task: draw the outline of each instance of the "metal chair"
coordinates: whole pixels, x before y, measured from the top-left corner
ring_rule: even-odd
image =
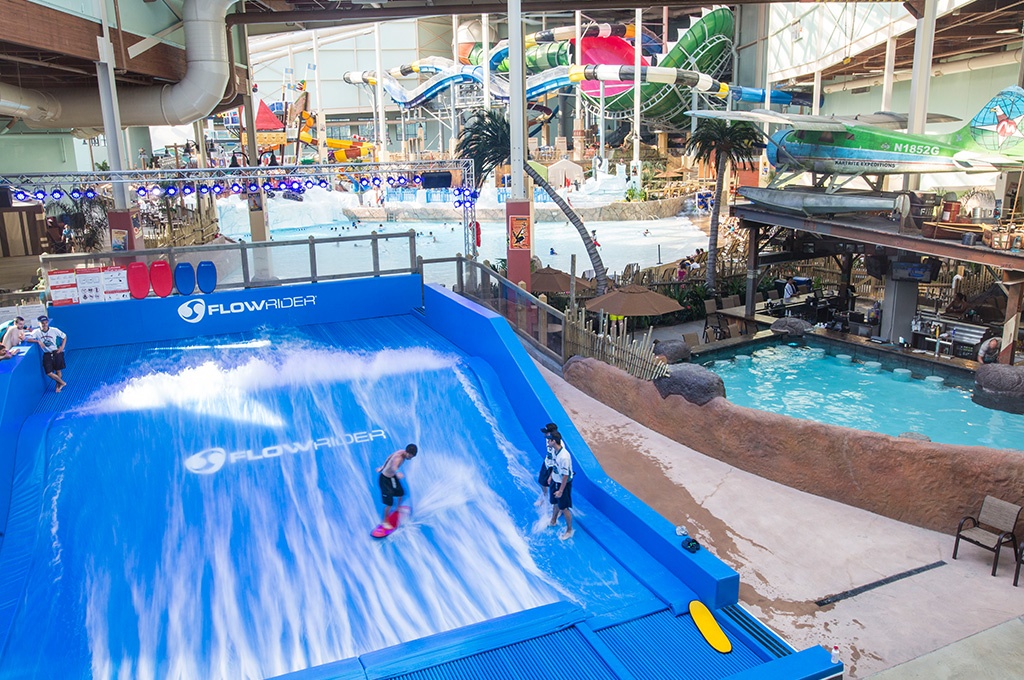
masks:
[[[979,546],[994,553],[992,576],[996,575],[1001,547],[1005,544],[1011,544],[1017,564],[1014,586],[1019,575],[1018,540],[1013,532],[1022,508],[1020,506],[986,495],[978,517],[965,516],[958,525],[952,557],[956,560],[960,539]],[[973,523],[969,527],[965,528],[967,522]]]

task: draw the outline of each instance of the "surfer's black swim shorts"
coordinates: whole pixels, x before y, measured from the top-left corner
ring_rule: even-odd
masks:
[[[393,499],[397,497],[401,498],[406,494],[400,480],[396,477],[389,477],[379,474],[379,484],[381,492],[381,498],[382,502],[385,506],[389,506],[393,505]]]

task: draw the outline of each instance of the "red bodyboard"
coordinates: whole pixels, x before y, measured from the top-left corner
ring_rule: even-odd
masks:
[[[398,528],[399,522],[399,511],[397,509],[388,515],[388,522],[393,527],[389,530],[384,528],[383,523],[379,525],[371,531],[371,535],[375,538],[383,538],[388,536]]]
[[[148,296],[150,289],[150,279],[149,272],[145,264],[141,262],[133,262],[128,264],[127,269],[127,280],[130,296],[134,299],[143,299]]]
[[[173,275],[169,263],[161,260],[151,262],[149,270],[149,275],[153,291],[157,296],[162,298],[166,297],[171,293],[173,286]]]

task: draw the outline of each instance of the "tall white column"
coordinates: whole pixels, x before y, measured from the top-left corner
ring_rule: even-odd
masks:
[[[326,163],[327,157],[326,134],[326,115],[323,104],[323,94],[320,75],[321,65],[319,58],[319,38],[318,31],[314,30],[312,40],[314,68],[314,83],[316,91],[316,107],[315,111],[317,130],[317,147],[318,163]],[[296,158],[296,164],[300,160]]]
[[[937,0],[925,0],[924,15],[918,20],[915,36],[915,46],[910,95],[910,103],[908,121],[908,132],[912,134],[923,134],[925,129],[933,58],[933,45],[937,13]],[[920,187],[920,174],[904,175],[904,188],[913,191]]]
[[[525,107],[526,103],[524,41],[520,0],[508,0],[509,92],[510,150],[511,176],[510,201],[527,201],[526,188],[524,177],[526,124]]]
[[[573,141],[573,160],[578,162],[583,160],[584,152],[585,128],[584,111],[580,89],[576,87],[574,100],[575,112],[572,137]],[[577,65],[582,65],[582,22],[581,11],[577,10],[575,14],[575,51],[574,60]]]
[[[882,95],[881,111],[892,111],[892,99],[897,41],[895,36],[890,36],[886,42],[886,49],[883,76]]]
[[[908,132],[915,134],[924,133],[927,111],[933,56],[933,47],[937,14],[937,0],[925,0],[924,14],[917,24],[915,36],[915,45],[908,126]]]
[[[599,125],[599,140],[600,147],[599,154],[602,159],[602,165],[606,157],[606,151],[605,147],[606,141],[606,129],[605,106],[605,85],[604,81],[599,81],[600,106]]]
[[[491,106],[490,71],[490,66],[489,53],[491,48],[490,43],[490,37],[489,14],[481,14],[482,32],[482,50],[483,60],[482,64],[483,72],[483,102],[485,110],[489,110]]]
[[[377,72],[377,85],[375,89],[377,100],[377,160],[386,163],[388,159],[387,146],[387,119],[384,113],[384,59],[381,53],[381,26],[379,22],[374,25],[374,57],[376,62],[374,68]]]
[[[96,63],[97,76],[104,131],[108,149],[108,163],[111,171],[121,171],[125,169],[125,157],[118,97],[114,71],[116,63],[112,44],[110,40],[106,0],[98,0],[101,18],[102,36],[97,37],[99,59]],[[115,210],[124,210],[128,207],[127,188],[125,184],[118,182],[113,182],[112,187]]]
[[[641,81],[640,77],[642,42],[642,9],[638,7],[635,11],[634,73],[633,102],[633,163],[640,163],[640,126],[641,104]]]

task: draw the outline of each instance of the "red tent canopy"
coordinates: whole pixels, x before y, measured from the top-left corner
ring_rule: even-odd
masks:
[[[271,131],[282,130],[286,127],[269,108],[265,102],[261,100],[260,101],[255,121],[256,131]]]

